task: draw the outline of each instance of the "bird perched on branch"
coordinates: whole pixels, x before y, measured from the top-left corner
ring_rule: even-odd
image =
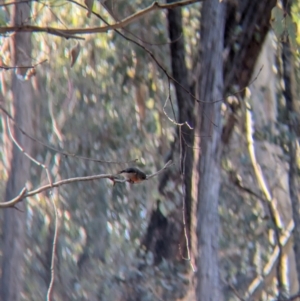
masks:
[[[127,181],[130,183],[136,183],[144,181],[147,177],[145,173],[139,169],[134,167],[130,167],[128,168],[123,170],[118,173],[125,177],[126,181]]]

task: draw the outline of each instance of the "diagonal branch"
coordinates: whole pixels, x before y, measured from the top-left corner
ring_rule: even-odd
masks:
[[[254,144],[252,122],[252,115],[250,111],[250,105],[246,98],[246,114],[246,120],[245,124],[246,130],[246,138],[248,146],[248,150],[250,158],[254,171],[256,179],[265,199],[267,202],[269,208],[272,221],[273,221],[277,244],[274,251],[274,261],[271,266],[271,268],[275,268],[275,261],[278,261],[277,270],[278,290],[280,295],[285,293],[286,289],[286,284],[284,275],[285,271],[284,266],[285,251],[284,244],[282,241],[282,233],[284,229],[284,226],[279,213],[275,200],[267,186],[267,184],[260,166],[256,159]],[[261,283],[261,281],[258,282]]]
[[[172,161],[173,160],[169,160],[165,165],[163,168],[156,172],[150,175],[149,176],[148,174],[146,179],[148,180],[160,174],[161,173],[171,165],[173,164]]]
[[[55,267],[55,253],[58,234],[58,216],[57,209],[54,198],[54,194],[52,193],[50,198],[52,202],[55,214],[54,229],[53,243],[52,247],[51,260],[51,278],[47,294],[47,301],[50,301],[50,297],[53,289],[55,274],[54,265]],[[20,151],[30,160],[35,164],[45,169],[49,183],[51,189],[53,187],[52,182],[51,176],[46,165],[33,158],[32,156],[27,153],[14,136],[11,130],[10,125],[10,121],[8,116],[6,116],[7,126],[9,134],[13,142]],[[27,189],[23,188],[19,196],[19,198],[18,197],[11,201],[14,203],[16,203],[22,199],[20,197],[25,197],[26,190]],[[7,206],[7,203],[3,203],[6,204]]]
[[[7,202],[0,203],[0,208],[3,209],[13,207],[19,202],[26,197],[25,194],[26,196],[27,189],[24,187],[19,194],[20,195],[18,195],[13,199]]]
[[[277,234],[277,239],[279,244],[279,235],[283,228],[283,224],[281,220],[280,215],[276,207],[275,201],[270,192],[260,166],[256,159],[253,136],[252,122],[252,118],[249,106],[250,106],[248,102],[246,105],[246,137],[248,146],[248,150],[249,154],[257,181],[264,196],[269,205],[270,210]]]
[[[41,167],[46,170],[45,171],[50,185],[52,182],[51,177],[49,172],[47,166],[41,163],[28,154],[24,149],[19,143],[13,135],[11,130],[9,121],[9,117],[7,116],[6,118],[8,130],[9,134],[11,138],[14,143],[25,156],[35,164]]]

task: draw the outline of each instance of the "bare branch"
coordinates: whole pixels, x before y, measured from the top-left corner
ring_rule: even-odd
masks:
[[[79,38],[71,35],[74,34],[88,34],[106,32],[109,30],[113,30],[125,39],[135,44],[139,47],[146,51],[159,67],[167,77],[180,87],[189,95],[196,101],[200,103],[208,103],[213,104],[222,101],[223,99],[219,100],[211,101],[206,102],[199,99],[194,95],[186,88],[182,85],[172,76],[168,73],[165,67],[161,64],[150,50],[142,45],[138,42],[126,36],[119,31],[118,30],[138,19],[150,12],[159,9],[171,9],[188,5],[198,2],[202,2],[204,0],[191,0],[187,1],[183,1],[167,4],[159,4],[158,2],[154,2],[153,4],[146,8],[128,17],[121,21],[111,25],[106,21],[98,14],[94,12],[91,12],[104,22],[108,26],[100,27],[89,28],[67,29],[62,29],[47,27],[29,26],[29,25],[17,27],[0,27],[0,33],[12,32],[17,31],[42,32],[48,32],[46,33],[68,38]],[[87,9],[86,7],[74,0],[69,0],[69,2],[73,3],[85,9]],[[241,91],[245,89],[244,87]],[[240,91],[236,92],[239,93]]]
[[[222,101],[224,99],[214,101],[210,101],[206,102],[199,99],[193,94],[192,94],[190,90],[186,88],[172,76],[168,73],[166,69],[158,60],[150,50],[146,47],[141,44],[137,41],[130,38],[122,33],[118,30],[114,28],[114,31],[126,40],[136,45],[148,53],[148,54],[154,61],[167,77],[167,78],[177,85],[182,89],[196,101],[200,103],[209,103],[211,104]],[[98,14],[94,12],[92,12],[92,13],[105,23],[108,26],[112,26],[104,19]],[[177,2],[173,3],[164,5],[166,6],[170,6],[170,8],[175,8],[177,3],[181,3],[180,4],[179,6],[183,6],[182,2]],[[86,7],[79,3],[73,0],[69,0],[69,2],[71,2],[85,9],[87,9]],[[193,3],[200,2],[204,0],[199,0],[201,1],[195,1],[191,3]],[[137,37],[130,32],[129,33],[134,36],[140,40],[141,39]],[[235,93],[238,93],[244,90],[246,88],[243,88],[243,89]],[[128,31],[124,29],[124,30],[128,32]],[[255,77],[254,82],[256,79]],[[212,123],[215,125],[213,122]]]
[[[58,219],[57,208],[54,200],[54,196],[52,192],[51,198],[55,214],[54,229],[53,243],[51,257],[51,266],[50,270],[51,274],[51,278],[47,294],[47,301],[50,301],[51,296],[53,288],[55,276],[55,258],[56,244],[58,236]],[[35,164],[43,168],[46,172],[50,187],[52,188],[53,186],[51,177],[47,167],[43,164],[38,161],[28,154],[24,149],[19,143],[13,135],[10,126],[9,118],[10,117],[6,116],[7,125],[9,134],[13,142],[21,152]],[[18,202],[23,198],[25,197],[26,190],[24,187],[21,192],[18,197],[17,197],[13,200],[13,204]],[[10,202],[2,204],[4,205],[10,205],[12,201]],[[14,204],[12,207],[18,209]],[[1,205],[0,203],[0,209],[1,207],[2,203]]]
[[[48,60],[46,59],[36,64],[29,66],[8,66],[3,64],[3,62],[0,61],[0,63],[2,63],[2,65],[0,65],[0,69],[8,70],[11,69],[24,69],[22,68],[28,69],[32,69],[36,67],[41,64],[45,63]]]
[[[284,274],[284,256],[285,252],[284,248],[287,241],[283,242],[282,233],[284,229],[283,223],[276,205],[276,200],[275,200],[267,186],[267,184],[260,166],[256,159],[253,136],[252,119],[252,115],[250,109],[250,105],[246,98],[245,104],[246,118],[245,126],[246,128],[246,138],[248,146],[248,150],[251,161],[254,171],[256,179],[261,190],[268,205],[270,212],[271,218],[273,222],[277,243],[273,255],[273,261],[268,269],[273,269],[275,266],[275,262],[278,261],[278,268],[277,275],[278,285],[278,289],[280,293],[284,292],[286,286]],[[252,291],[249,295],[250,297],[255,290],[262,281],[258,280],[253,281],[253,288],[250,286],[247,293],[250,291]],[[291,224],[294,226],[294,223]]]
[[[162,169],[150,175],[147,175],[146,181],[147,180],[148,180],[158,175],[164,171],[166,169],[173,164],[172,161],[173,160],[169,160]]]
[[[67,29],[48,27],[42,27],[30,25],[16,26],[4,27],[0,27],[0,34],[12,32],[43,32],[54,35],[59,36],[66,38],[84,39],[73,35],[76,34],[87,34],[102,33],[106,32],[110,30],[114,30],[120,35],[127,40],[130,41],[147,52],[167,77],[173,82],[180,87],[189,95],[196,101],[200,103],[206,103],[213,104],[221,101],[224,99],[209,101],[203,101],[199,99],[194,95],[186,88],[182,85],[172,76],[168,73],[165,67],[161,64],[150,50],[142,45],[138,42],[128,37],[121,33],[118,29],[122,29],[126,26],[152,11],[166,9],[172,9],[177,7],[181,7],[195,3],[204,1],[202,0],[187,0],[166,4],[161,4],[157,2],[153,2],[153,4],[144,9],[139,11],[132,15],[126,18],[121,21],[114,24],[110,24],[102,18],[98,13],[92,12],[92,13],[108,25],[101,27],[87,28]],[[69,2],[73,3],[83,8],[83,9],[87,9],[85,6],[73,0],[69,0]],[[244,88],[234,94],[240,93]]]
[[[245,186],[242,181],[242,180],[238,178],[238,176],[235,171],[231,170],[230,173],[229,172],[231,182],[242,191],[243,191],[253,196],[262,201],[267,202],[262,196],[255,192],[250,188]]]
[[[126,181],[127,180],[120,179],[114,174],[98,174],[100,175],[95,175],[83,177],[76,177],[58,181],[54,183],[45,185],[33,190],[26,193],[26,188],[23,188],[23,189],[19,195],[14,199],[8,202],[2,203],[0,203],[0,209],[11,207],[23,199],[28,197],[33,196],[47,190],[64,185],[71,183],[86,181],[96,180],[101,179],[109,179],[119,183],[125,183]],[[162,169],[152,174],[147,176],[146,180],[148,180],[160,174],[161,173],[171,165],[173,164],[171,160],[169,160]]]
[[[13,199],[7,202],[0,203],[0,209],[4,209],[6,208],[13,207],[19,202],[26,197],[25,196],[25,195],[27,191],[28,190],[24,187],[21,191],[18,196],[17,196]]]
[[[176,117],[173,105],[171,98],[170,85],[170,80],[168,77],[168,95],[166,99],[165,103],[163,107],[163,111],[165,115],[169,120],[170,121],[175,125],[179,126],[180,127],[184,125],[185,124],[187,125],[189,129],[194,129],[189,125],[190,124],[186,121],[182,123],[178,123],[176,120]],[[165,110],[166,107],[169,100],[170,100],[171,105],[174,117],[174,119],[173,119],[169,116]]]
[[[152,11],[166,9],[170,9],[184,6],[198,2],[202,1],[204,0],[186,0],[168,4],[163,4],[156,2],[144,9],[139,11],[132,15],[114,24],[101,27],[88,28],[84,28],[66,29],[50,27],[44,27],[29,25],[16,26],[0,27],[0,33],[4,34],[14,32],[45,32],[50,34],[67,38],[83,38],[73,36],[79,34],[84,34],[101,33],[106,32],[110,30],[121,29],[139,19]]]
[[[257,181],[264,196],[269,205],[273,221],[278,233],[277,235],[279,239],[279,234],[283,228],[283,224],[281,220],[280,216],[275,204],[275,201],[270,192],[260,166],[256,159],[254,144],[253,135],[252,122],[252,118],[251,113],[249,107],[249,102],[246,105],[246,136],[248,147],[249,154]]]
[[[58,214],[57,209],[54,198],[54,196],[52,193],[51,198],[55,216],[54,227],[54,231],[52,247],[51,258],[51,265],[50,269],[51,277],[49,285],[47,292],[47,296],[46,300],[49,301],[51,300],[51,297],[53,289],[55,277],[55,257],[56,249],[58,234]]]
[[[52,182],[51,178],[47,167],[43,164],[38,161],[29,155],[18,142],[13,135],[11,131],[9,120],[9,119],[8,115],[6,119],[7,121],[7,123],[9,135],[14,143],[26,157],[30,159],[33,163],[41,167],[46,170],[45,171],[50,185]]]

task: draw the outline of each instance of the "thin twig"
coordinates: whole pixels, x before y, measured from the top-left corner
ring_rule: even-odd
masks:
[[[54,231],[52,248],[51,257],[51,265],[50,269],[51,277],[47,292],[47,301],[50,301],[51,299],[53,288],[55,277],[55,257],[56,249],[58,234],[58,215],[57,208],[55,203],[54,196],[53,192],[52,191],[50,198],[51,198],[54,211],[54,217],[55,215],[54,222]]]
[[[240,180],[233,178],[235,179],[231,179],[231,182],[241,190],[248,193],[249,194],[253,196],[262,201],[267,202],[266,199],[265,199],[257,193],[255,192],[251,189],[250,188],[243,185],[242,181],[238,181]]]
[[[147,180],[148,180],[158,175],[164,171],[166,169],[173,164],[172,161],[173,160],[169,160],[164,166],[163,168],[156,172],[150,175],[147,175],[146,181]]]
[[[45,170],[49,183],[50,185],[52,182],[51,178],[47,167],[46,166],[35,159],[26,152],[22,146],[21,146],[13,135],[11,131],[9,119],[8,115],[6,118],[8,130],[9,135],[14,143],[24,155],[32,161],[32,162],[41,167]]]
[[[60,36],[66,38],[79,38],[73,34],[86,34],[103,33],[109,30],[113,30],[127,40],[130,41],[147,52],[167,77],[173,82],[180,87],[195,100],[200,103],[206,103],[213,104],[219,102],[223,100],[209,101],[203,101],[199,99],[180,83],[172,76],[168,73],[166,69],[158,60],[150,50],[138,42],[128,37],[121,33],[118,29],[123,29],[123,27],[128,25],[148,13],[155,10],[162,9],[170,9],[180,7],[198,2],[202,2],[204,0],[191,0],[185,1],[176,2],[168,4],[162,4],[155,2],[151,5],[144,9],[137,12],[121,21],[111,25],[106,21],[98,14],[94,12],[91,12],[100,19],[107,25],[103,27],[85,28],[69,29],[65,29],[49,27],[44,27],[29,25],[22,26],[0,27],[0,33],[17,32],[45,32],[49,34]],[[73,3],[85,9],[86,7],[74,0],[69,0],[69,2]]]
[[[11,69],[31,69],[35,68],[39,65],[44,63],[48,60],[46,59],[36,64],[29,66],[14,66],[0,65],[0,69],[8,70]]]
[[[148,48],[141,44],[137,41],[128,37],[118,30],[114,28],[114,31],[126,40],[133,43],[134,44],[148,53],[148,54],[154,61],[167,77],[170,80],[181,88],[196,101],[200,103],[207,103],[211,104],[222,101],[223,99],[222,100],[212,101],[203,101],[199,99],[186,88],[172,76],[170,75],[166,69],[158,60],[155,56]],[[92,12],[92,13],[105,23],[108,26],[113,26],[107,22],[102,16],[94,12]],[[68,1],[71,2],[81,7],[86,9],[86,7],[76,1],[72,0]],[[235,93],[237,93],[243,91],[246,87],[241,90]],[[194,3],[204,1],[202,0],[198,1],[192,2]],[[177,3],[176,2],[171,4],[173,5]]]
[[[170,98],[170,94],[169,93],[166,99],[165,103],[163,107],[163,111],[165,115],[168,119],[169,121],[175,125],[180,127],[184,125],[186,123],[178,123],[174,120],[176,119],[173,119],[169,116],[165,110],[165,109],[167,105],[167,103]]]
[[[179,126],[180,127],[184,125],[185,124],[187,125],[189,129],[194,129],[189,125],[190,124],[186,121],[182,123],[178,123],[176,119],[176,115],[175,113],[173,104],[171,99],[170,84],[170,80],[168,77],[168,95],[166,99],[165,103],[163,107],[163,111],[165,115],[169,120],[170,121],[175,125]],[[167,113],[165,109],[169,100],[170,100],[170,102],[174,118],[173,120]]]
[[[47,301],[50,301],[54,282],[55,274],[54,268],[55,260],[55,255],[56,245],[58,233],[58,219],[57,208],[55,204],[54,198],[52,192],[51,198],[55,214],[54,229],[53,245],[51,259],[51,280],[48,288],[47,297]],[[45,165],[38,161],[28,154],[16,139],[12,133],[10,126],[9,118],[10,117],[6,116],[7,126],[9,135],[13,142],[22,153],[30,160],[35,164],[41,167],[45,170],[49,183],[50,188],[54,187],[53,186],[53,182],[50,175],[48,168]],[[12,207],[16,208],[14,204],[21,200],[23,198],[25,198],[26,189],[24,187],[23,189],[19,195],[19,198],[15,198],[15,199],[9,202],[10,203],[14,203]],[[7,205],[7,203],[3,203],[3,205]]]
[[[137,12],[121,21],[114,24],[110,24],[102,18],[98,13],[91,12],[96,16],[103,21],[107,25],[103,27],[86,28],[70,29],[64,29],[48,27],[43,27],[27,25],[23,26],[0,27],[0,33],[17,32],[23,31],[28,32],[44,32],[66,38],[84,39],[71,34],[88,34],[106,32],[109,30],[113,30],[127,40],[130,41],[147,52],[167,77],[173,82],[180,87],[189,95],[196,101],[200,103],[206,103],[213,104],[224,100],[224,98],[217,100],[207,101],[203,101],[199,99],[172,76],[168,73],[165,67],[161,64],[150,50],[136,41],[128,37],[123,34],[118,30],[140,18],[146,14],[152,11],[160,9],[170,9],[184,6],[203,1],[204,0],[190,0],[186,1],[181,1],[168,4],[161,4],[157,2],[153,2],[153,4],[144,9]],[[78,2],[73,0],[69,0],[69,2],[73,3],[85,9],[87,8]],[[238,91],[232,94],[227,96],[236,95],[240,93],[246,89],[246,86]],[[6,6],[15,4],[17,2],[12,2],[10,3],[2,4],[0,7],[5,5]],[[252,84],[257,78],[262,68],[258,71],[258,74],[250,84]]]

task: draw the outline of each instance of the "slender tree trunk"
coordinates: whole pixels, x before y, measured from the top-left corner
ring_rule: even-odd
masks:
[[[194,158],[195,162],[193,172],[194,176],[193,185],[193,196],[198,203],[197,220],[198,255],[197,270],[197,300],[213,301],[217,300],[221,300],[219,281],[218,251],[219,229],[218,202],[220,182],[220,166],[221,144],[220,140],[222,127],[221,126],[221,101],[213,103],[213,101],[222,99],[223,95],[223,45],[225,14],[225,8],[224,3],[217,0],[212,0],[208,1],[204,1],[202,6],[200,59],[201,65],[201,73],[199,81],[199,98],[207,103],[198,106],[198,114],[196,117],[196,128],[195,149]]]
[[[24,242],[26,231],[26,220],[25,203],[23,202],[16,206],[24,212],[21,212],[15,209],[6,209],[4,213],[4,226],[3,224],[4,242],[2,268],[2,273],[0,287],[0,297],[2,301],[15,301],[20,300],[23,282],[24,251]],[[7,201],[15,197],[25,185],[30,176],[30,162],[16,146],[12,144],[11,140],[6,131],[5,143],[7,158],[7,168],[9,176],[6,188],[5,199]],[[25,81],[18,78],[14,72],[12,82],[12,109],[15,120],[28,132],[32,132],[31,117],[31,108],[32,90],[30,81]],[[30,33],[15,33],[11,38],[11,50],[12,64],[15,66],[26,65],[30,65],[31,61],[30,57],[31,49],[31,37]],[[29,3],[21,3],[14,6],[12,14],[13,25],[20,25],[26,23],[30,12],[30,7]],[[31,152],[32,142],[22,135],[12,123],[11,125],[12,133],[16,139],[29,154]],[[16,72],[23,74],[27,70],[21,69]]]
[[[184,36],[183,38],[182,19],[181,8],[175,8],[177,9],[168,10],[168,28],[170,40],[175,42],[170,43],[172,70],[173,77],[187,89],[189,89],[188,78],[188,70],[186,66],[185,59]],[[191,147],[193,144],[193,132],[186,125],[182,127],[179,139],[181,139],[182,152],[181,165],[181,172],[183,176],[184,182],[185,206],[186,223],[188,232],[190,231],[191,221],[191,214],[192,196],[191,191],[192,181],[193,151]],[[190,126],[194,127],[194,102],[191,98],[179,85],[175,85],[178,108],[179,113],[178,120],[179,123],[183,123],[188,122]],[[168,3],[175,2],[172,0],[167,0]]]
[[[147,249],[152,251],[154,255],[154,261],[157,265],[163,258],[173,260],[181,256],[187,257],[187,246],[191,244],[191,218],[192,196],[191,192],[193,160],[193,151],[191,146],[193,145],[193,131],[186,125],[179,127],[177,125],[177,132],[176,143],[172,143],[172,154],[170,160],[175,152],[177,157],[179,148],[181,152],[180,165],[180,171],[182,182],[182,191],[184,195],[183,201],[185,206],[184,211],[185,215],[186,229],[183,229],[182,209],[174,211],[172,216],[164,217],[159,208],[161,202],[157,202],[157,208],[153,210],[147,232],[142,243]],[[172,71],[173,76],[184,88],[189,89],[188,76],[188,70],[185,61],[185,56],[184,39],[182,25],[182,19],[181,8],[168,10],[167,19],[168,17],[168,31],[171,42],[170,44]],[[178,111],[177,122],[181,124],[187,122],[190,126],[194,127],[194,102],[191,98],[180,86],[175,84]],[[162,192],[165,185],[168,180],[167,172],[160,182],[158,191]],[[187,230],[188,242],[187,239],[183,230]],[[174,0],[167,0],[168,4],[174,2]],[[159,236],[154,233],[160,233]]]

